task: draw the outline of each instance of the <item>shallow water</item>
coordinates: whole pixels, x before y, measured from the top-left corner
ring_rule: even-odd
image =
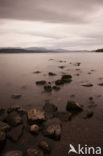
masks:
[[[67,152],[69,148],[69,143],[76,145],[80,143],[84,145],[85,144],[95,146],[101,146],[103,143],[103,87],[98,85],[99,83],[103,83],[103,53],[38,53],[32,54],[0,54],[0,107],[8,107],[14,105],[18,105],[22,106],[27,109],[33,108],[35,107],[40,108],[45,104],[45,100],[49,100],[54,104],[58,106],[61,111],[65,110],[66,104],[69,99],[79,102],[83,106],[84,110],[88,109],[94,112],[94,116],[92,118],[85,120],[82,117],[83,112],[79,115],[72,121],[68,123],[63,123],[63,132],[62,137],[60,142],[56,142],[52,154],[54,156],[58,154],[61,156],[64,155],[64,156],[68,155]],[[59,91],[45,92],[42,86],[38,86],[34,83],[38,80],[45,80],[52,83],[63,75],[63,73],[70,74],[72,75],[72,82],[69,84],[63,85]],[[20,94],[23,96],[19,99],[13,99],[12,96],[14,94]],[[84,87],[81,85],[85,83],[92,83],[94,87]],[[49,76],[47,72],[52,72],[56,73],[56,76]],[[10,149],[13,143],[9,143],[11,146],[7,145],[7,149]],[[93,96],[93,103],[88,98]],[[76,66],[77,61],[81,63],[80,66]],[[36,71],[42,72],[38,74],[32,73]],[[58,66],[63,66],[66,67],[62,69]]]

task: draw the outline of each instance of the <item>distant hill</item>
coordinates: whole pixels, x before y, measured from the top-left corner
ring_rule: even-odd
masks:
[[[97,49],[96,52],[103,52],[103,48],[101,49]]]
[[[44,53],[55,52],[53,53],[58,52],[89,52],[86,50],[72,50],[58,49],[50,49],[35,47],[31,47],[27,48],[2,48],[0,49],[0,53]]]

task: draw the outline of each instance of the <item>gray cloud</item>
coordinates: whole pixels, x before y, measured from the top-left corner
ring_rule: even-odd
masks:
[[[88,17],[94,12],[98,11],[101,6],[103,7],[103,0],[0,0],[0,18],[12,19],[31,20],[37,21],[52,22],[62,22],[79,23],[83,23],[88,22]]]

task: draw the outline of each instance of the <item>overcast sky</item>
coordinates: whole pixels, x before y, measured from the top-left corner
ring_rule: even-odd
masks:
[[[103,0],[0,0],[0,47],[38,47],[55,48],[60,49],[58,48],[70,49],[74,50],[75,49],[86,49],[91,50],[99,48],[103,48]]]

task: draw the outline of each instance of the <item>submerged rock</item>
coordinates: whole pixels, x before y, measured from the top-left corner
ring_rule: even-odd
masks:
[[[46,83],[46,81],[44,80],[40,80],[42,81],[36,81],[36,84],[39,85],[45,85]]]
[[[23,156],[23,152],[18,150],[14,150],[16,151],[10,151],[2,155],[5,156]]]
[[[70,75],[63,75],[61,79],[63,80],[67,79],[71,79],[73,77]]]
[[[40,129],[40,127],[36,124],[34,124],[30,126],[30,132],[34,134],[35,134],[39,133]]]
[[[64,68],[66,67],[64,66],[59,66],[59,68],[63,69]]]
[[[43,151],[39,150],[41,149],[35,148],[28,148],[26,154],[26,156],[44,156],[44,155]]]
[[[33,110],[29,110],[28,113],[28,121],[31,123],[39,123],[45,121],[46,117],[45,116],[45,112],[41,110],[37,109],[31,109]]]
[[[66,110],[71,112],[75,111],[79,112],[83,110],[79,103],[77,103],[73,101],[68,101],[67,103]]]
[[[59,79],[55,81],[55,84],[58,85],[63,85],[64,83],[64,81],[60,79]]]
[[[60,87],[55,85],[55,86],[52,87],[53,89],[57,91],[60,90]]]
[[[52,112],[56,112],[58,110],[57,106],[53,105],[55,104],[46,103],[43,108],[45,112],[49,112],[48,113]]]
[[[38,146],[45,152],[43,153],[49,153],[51,150],[49,144],[45,141],[41,141]]]
[[[82,84],[82,86],[87,87],[92,87],[94,85],[90,83],[86,84]]]
[[[45,85],[44,88],[45,91],[50,92],[52,91],[52,89],[51,85]]]
[[[36,71],[32,73],[37,74],[42,73],[39,71]]]
[[[57,118],[58,118],[62,121],[67,122],[65,121],[70,121],[72,118],[72,113],[68,112],[56,112],[54,116]]]
[[[100,83],[97,85],[102,86],[103,86],[103,83]]]
[[[49,72],[48,75],[51,76],[55,76],[56,74],[52,72]]]
[[[20,99],[22,96],[23,95],[17,94],[13,94],[11,97],[14,99]]]
[[[59,120],[54,118],[55,119],[49,120],[45,123],[45,124],[43,132],[44,135],[48,137],[52,138],[56,140],[59,140],[61,136],[61,125]]]

